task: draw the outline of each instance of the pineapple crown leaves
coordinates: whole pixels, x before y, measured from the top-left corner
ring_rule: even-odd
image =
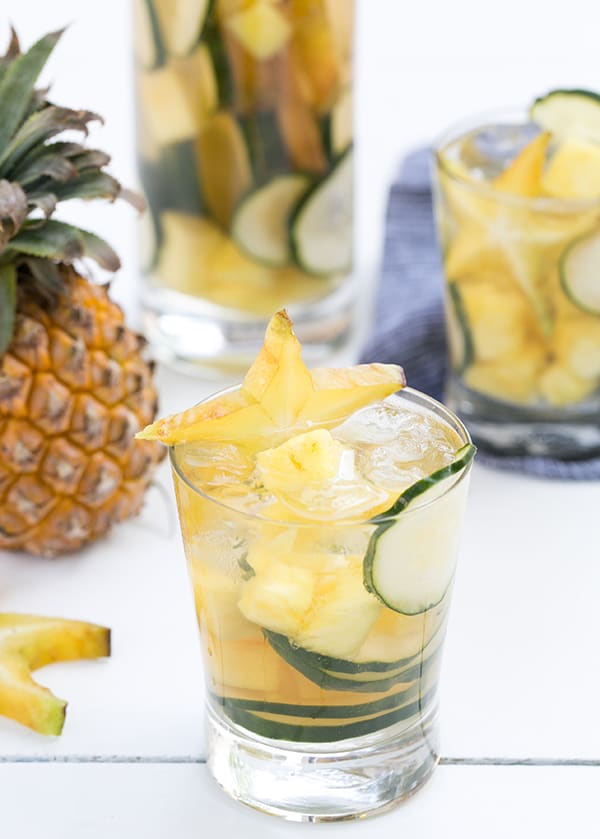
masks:
[[[13,334],[19,284],[23,279],[50,306],[56,301],[64,285],[64,275],[59,266],[89,257],[111,272],[120,267],[119,258],[109,245],[93,233],[51,218],[60,202],[75,198],[90,200],[123,198],[140,210],[144,209],[142,199],[121,187],[118,181],[103,169],[111,160],[104,152],[85,146],[89,123],[102,119],[91,111],[71,109],[55,105],[47,100],[47,90],[35,89],[36,82],[49,56],[62,34],[62,30],[45,35],[26,52],[21,51],[17,35],[13,29],[7,51],[0,59],[0,357],[9,344]],[[57,136],[66,131],[74,131],[83,134],[83,142],[64,141]]]

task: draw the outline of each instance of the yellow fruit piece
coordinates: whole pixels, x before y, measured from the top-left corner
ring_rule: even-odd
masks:
[[[547,195],[564,199],[589,199],[600,198],[600,146],[581,140],[572,138],[563,142],[552,157],[542,180],[542,189]]]
[[[553,406],[560,407],[580,402],[596,389],[597,383],[587,378],[581,378],[567,368],[558,363],[554,363],[547,367],[539,378],[539,390],[543,397]]]
[[[257,627],[244,618],[238,608],[238,602],[241,592],[241,582],[232,572],[228,573],[208,567],[199,560],[191,560],[189,566],[199,624],[203,630],[222,640],[235,640],[239,641],[260,640],[263,636]]]
[[[302,67],[288,55],[282,66],[278,83],[278,97],[276,107],[277,123],[287,150],[294,165],[298,168],[309,173],[322,174],[327,170],[328,164],[318,117],[313,108],[309,86]]]
[[[310,91],[310,102],[318,112],[326,111],[332,105],[340,85],[340,70],[336,45],[328,16],[326,0],[290,0],[289,5],[290,18],[294,27],[291,50],[292,58],[307,80]]]
[[[352,59],[354,26],[354,6],[347,0],[325,0],[325,7],[332,35],[336,48],[340,70],[344,74],[349,71]],[[342,80],[347,84],[350,80],[349,75]]]
[[[259,641],[221,641],[217,638],[209,640],[207,646],[210,652],[206,659],[209,678],[217,689],[224,692],[228,688],[233,688],[256,691],[262,695],[266,691],[275,691],[279,686],[281,665],[277,658],[269,648],[264,638]]]
[[[488,362],[518,351],[528,338],[536,338],[537,332],[528,301],[519,290],[508,285],[502,276],[489,274],[480,279],[461,283],[460,288],[462,300],[473,342],[476,361]]]
[[[256,461],[260,477],[266,488],[272,493],[281,490],[293,491],[311,482],[321,482],[333,479],[337,475],[343,449],[342,445],[331,436],[330,432],[325,429],[317,429],[312,431],[297,435],[279,446],[257,453]]]
[[[292,31],[290,24],[277,8],[268,2],[256,2],[248,8],[227,17],[226,25],[229,30],[251,55],[258,60],[267,60],[280,52],[291,37]]]
[[[381,661],[395,661],[416,656],[426,647],[436,633],[440,633],[439,638],[440,644],[443,639],[442,626],[446,620],[447,602],[443,602],[434,608],[415,616],[402,615],[387,609],[382,609],[376,621],[359,651],[353,656],[353,660],[358,662]]]
[[[353,562],[349,557],[347,568],[337,569],[329,575],[324,574],[317,577],[314,599],[309,612],[305,616],[293,639],[299,646],[326,655],[342,658],[352,657],[358,651],[365,641],[382,610],[380,602],[365,589],[363,581],[362,557],[355,557]]]
[[[274,315],[267,328],[264,345],[247,374],[239,391],[221,396],[151,425],[137,435],[143,439],[157,439],[169,445],[200,440],[227,441],[250,444],[266,439],[272,441],[279,434],[301,431],[318,424],[336,424],[360,408],[385,397],[405,386],[403,369],[396,365],[374,364],[338,369],[321,368],[310,372],[302,360],[300,344],[293,331],[293,324],[284,309]]]
[[[546,154],[551,137],[551,133],[543,132],[528,144],[493,182],[493,187],[500,191],[524,197],[533,197],[540,194],[542,174],[546,158]]]
[[[481,362],[471,365],[464,374],[466,384],[475,390],[504,401],[520,403],[526,403],[534,400],[538,392],[539,377],[544,365],[546,356],[544,348],[540,344],[531,342],[513,354],[502,357],[493,362]]]
[[[273,269],[261,265],[251,259],[216,225],[207,219],[166,210],[161,217],[163,237],[156,272],[162,285],[173,290],[211,300],[216,303],[265,316],[277,309],[283,302],[320,296],[324,291],[323,280],[311,277],[292,267]]]
[[[196,146],[203,193],[206,203],[215,219],[224,227],[228,227],[236,204],[252,184],[252,170],[247,148],[240,128],[233,116],[228,113],[221,112],[214,115],[207,123],[197,139]]]
[[[58,736],[64,725],[66,703],[33,680],[31,671],[55,662],[97,658],[110,655],[110,630],[96,625],[77,621],[12,614],[0,614],[0,715],[8,717],[42,734]]]
[[[173,60],[169,65],[147,72],[140,73],[138,84],[145,131],[160,147],[195,138],[200,130],[216,107],[217,95],[216,81],[211,61],[206,46],[200,46],[193,54],[185,58]],[[149,144],[149,138],[144,141]]]
[[[597,379],[600,375],[600,319],[593,316],[582,315],[560,320],[557,324],[553,338],[553,350],[557,361],[569,369],[577,376],[583,379]]]
[[[315,575],[308,569],[288,566],[273,560],[243,585],[242,594],[238,603],[239,610],[248,620],[262,627],[294,638],[299,631],[303,621],[313,602],[315,581]]]

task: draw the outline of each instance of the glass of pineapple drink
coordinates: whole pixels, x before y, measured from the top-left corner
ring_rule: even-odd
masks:
[[[600,454],[600,142],[564,135],[563,126],[584,125],[587,105],[598,111],[600,103],[585,103],[590,94],[566,92],[539,99],[529,112],[501,112],[459,126],[444,137],[437,149],[436,206],[446,282],[446,308],[451,370],[447,390],[449,404],[467,422],[477,443],[495,452],[574,458]],[[584,117],[578,117],[583,101]]]
[[[473,446],[463,425],[443,406],[420,393],[405,389],[402,370],[392,365],[368,365],[338,370],[307,370],[300,358],[300,347],[283,312],[269,326],[264,347],[240,388],[228,390],[183,414],[154,425],[145,435],[169,441],[183,539],[196,601],[208,692],[209,766],[218,783],[234,797],[260,809],[295,820],[329,820],[356,817],[380,811],[403,799],[429,777],[438,760],[437,693],[442,649]]]
[[[282,305],[290,306],[309,352],[316,360],[348,338],[354,293],[351,274],[353,169],[352,68],[353,0],[133,0],[136,58],[138,159],[141,183],[149,204],[142,239],[146,331],[161,357],[188,366],[246,368],[258,350],[269,315]]]

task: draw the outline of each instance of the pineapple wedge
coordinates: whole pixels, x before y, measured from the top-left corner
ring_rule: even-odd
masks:
[[[400,390],[407,383],[402,368],[392,364],[373,364],[337,369],[322,368],[309,371],[301,357],[301,346],[293,331],[293,323],[284,309],[275,314],[268,325],[264,344],[238,391],[221,395],[190,409],[155,422],[136,435],[139,439],[158,440],[168,445],[202,440],[224,442],[231,441],[253,445],[267,439],[277,442],[280,435],[300,432],[316,425],[335,425],[360,408]]]
[[[42,734],[58,736],[61,732],[64,724],[67,703],[33,680],[31,671],[55,662],[104,657],[110,655],[110,629],[78,621],[13,614],[0,614],[0,715],[8,717]]]
[[[292,491],[300,489],[310,482],[322,482],[337,476],[343,449],[341,443],[333,438],[326,429],[316,429],[295,436],[278,447],[259,452],[256,457],[259,474],[266,488],[271,492],[283,490]]]

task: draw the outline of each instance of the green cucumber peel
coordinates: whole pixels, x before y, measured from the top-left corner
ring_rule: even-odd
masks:
[[[413,702],[391,711],[371,718],[343,725],[310,726],[278,722],[267,719],[254,712],[228,706],[227,712],[231,720],[256,734],[272,739],[299,742],[316,742],[325,743],[343,740],[375,732],[393,725],[420,713],[434,697],[436,689],[433,689]]]

